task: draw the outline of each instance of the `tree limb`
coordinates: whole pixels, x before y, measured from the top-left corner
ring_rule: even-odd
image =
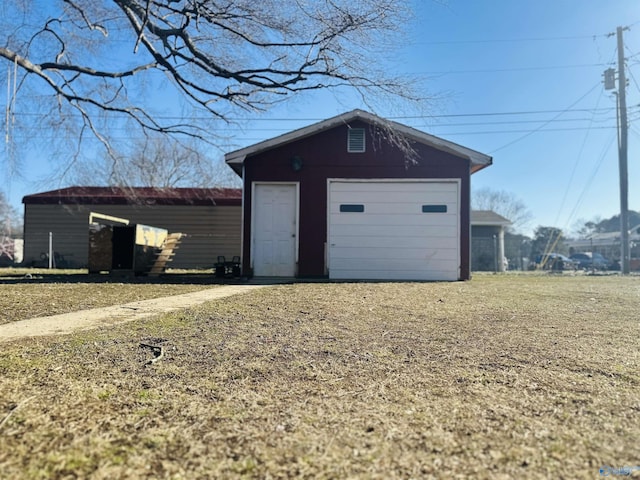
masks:
[[[211,120],[227,121],[236,110],[262,111],[295,94],[328,88],[349,89],[358,93],[366,106],[372,103],[372,95],[415,101],[420,96],[413,94],[409,82],[375,68],[378,59],[366,56],[403,26],[405,0],[332,0],[277,2],[273,0],[228,0],[222,1],[200,0],[113,0],[107,3],[88,0],[45,0],[34,0],[25,4],[25,18],[20,18],[20,11],[6,10],[15,16],[0,21],[0,57],[19,66],[24,75],[19,85],[26,88],[35,83],[38,98],[42,98],[42,87],[34,79],[43,81],[57,103],[60,122],[74,127],[80,138],[89,131],[108,152],[114,146],[115,128],[129,127],[129,121],[143,132],[188,136],[212,143],[215,131],[201,118],[204,111]],[[163,100],[167,96],[185,110],[177,115],[178,119],[169,121]],[[165,78],[161,100],[150,94],[150,102],[145,100],[149,85],[156,85]],[[102,115],[113,120],[100,126],[95,115]],[[173,96],[169,88],[174,88],[180,96]],[[67,107],[76,114],[68,115]]]

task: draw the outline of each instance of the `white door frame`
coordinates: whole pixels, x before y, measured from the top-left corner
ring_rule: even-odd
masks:
[[[461,212],[462,208],[461,201],[461,185],[462,183],[460,178],[327,178],[327,210],[326,214],[327,230],[327,235],[325,251],[325,270],[330,274],[329,270],[330,260],[330,248],[329,241],[331,238],[330,212],[331,200],[331,183],[347,182],[350,183],[457,183],[457,236],[458,240],[457,247],[457,275],[459,280],[461,271],[461,247],[460,243],[461,225]]]
[[[300,200],[300,182],[274,181],[255,181],[251,183],[251,232],[250,255],[250,268],[254,270],[255,239],[256,225],[255,213],[256,211],[256,187],[259,185],[289,185],[295,187],[295,227],[294,258],[294,275],[297,276],[298,268],[299,242],[299,214],[300,210],[299,206]]]

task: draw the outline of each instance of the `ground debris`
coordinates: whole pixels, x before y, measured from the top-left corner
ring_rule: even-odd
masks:
[[[164,358],[164,349],[162,346],[152,345],[145,343],[139,343],[140,348],[150,349],[155,357],[144,364],[146,365],[150,365],[154,364],[163,358]]]

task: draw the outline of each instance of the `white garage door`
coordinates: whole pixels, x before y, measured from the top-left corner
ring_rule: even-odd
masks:
[[[330,278],[335,279],[455,280],[459,279],[460,254],[459,225],[459,181],[351,181],[331,180],[329,184],[328,265]]]

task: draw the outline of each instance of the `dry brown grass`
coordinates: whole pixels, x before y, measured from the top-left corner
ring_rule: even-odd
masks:
[[[82,271],[23,269],[0,269],[0,324],[41,316],[65,313],[81,310],[109,306],[191,292],[213,286],[194,283],[179,283],[170,279],[155,280],[147,277],[119,278],[106,276],[88,275]],[[174,278],[183,278],[175,274]]]
[[[640,430],[639,277],[485,276],[463,283],[399,283],[303,284],[274,287],[214,302],[193,310],[105,330],[5,344],[0,354],[0,475],[9,478],[491,478],[594,478],[603,464],[615,467],[640,464]],[[153,365],[144,365],[152,354],[139,347],[140,341],[164,346],[165,356]]]

